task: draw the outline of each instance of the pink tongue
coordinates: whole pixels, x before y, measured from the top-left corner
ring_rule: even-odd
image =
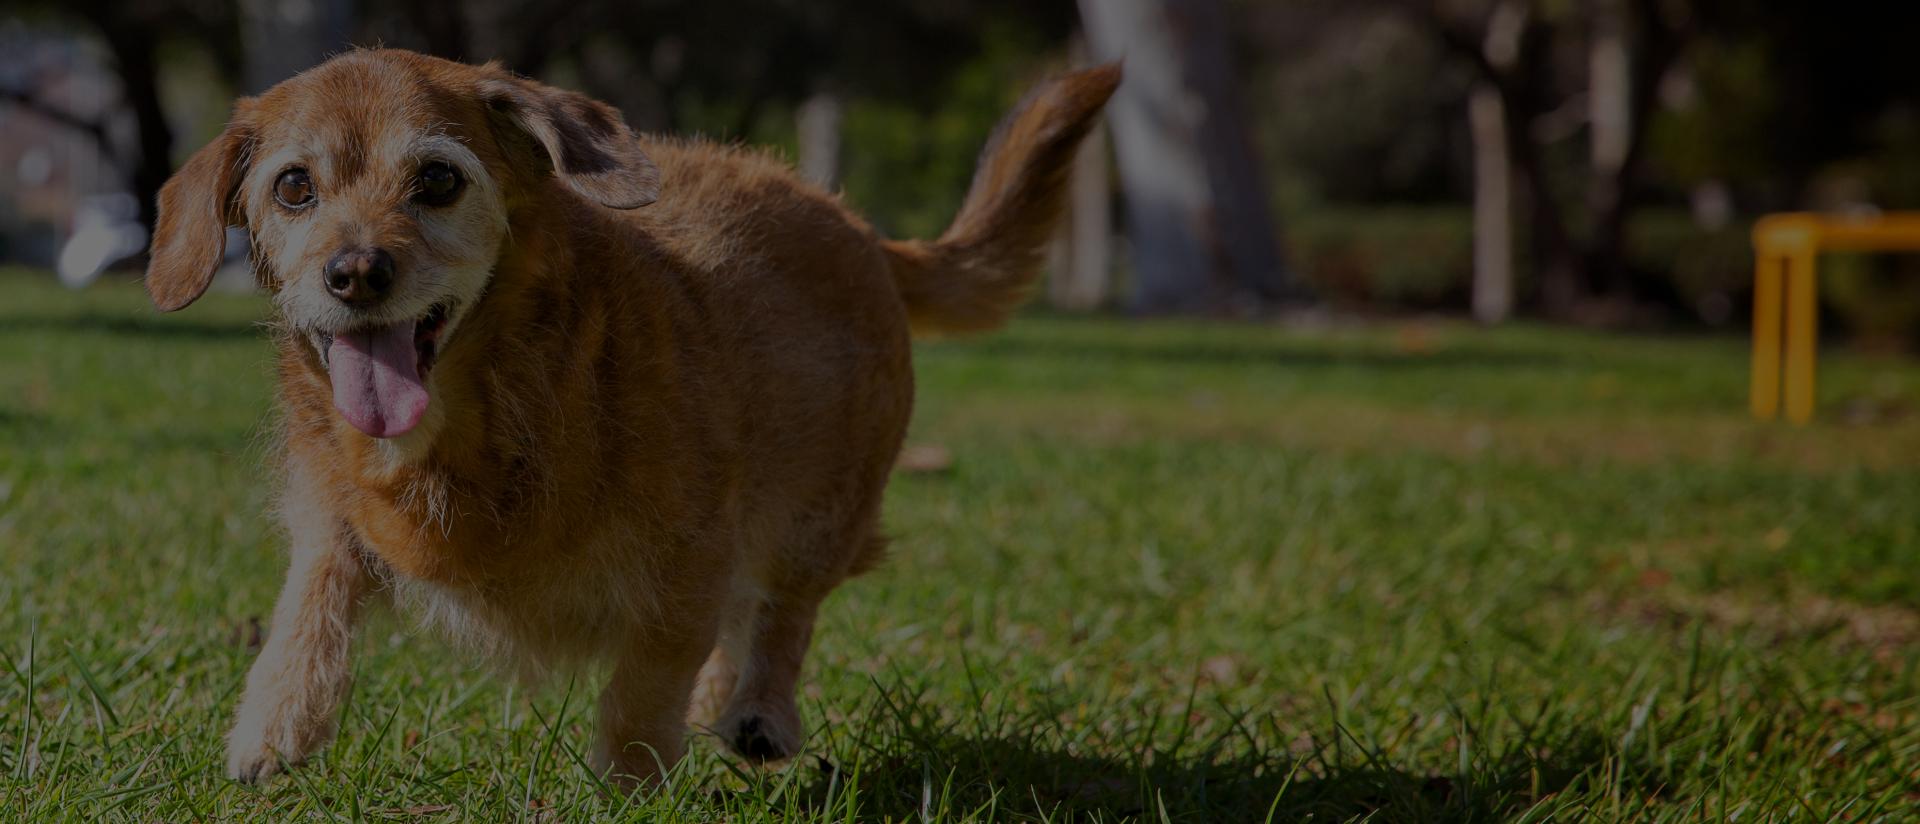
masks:
[[[413,323],[401,323],[389,327],[343,334],[335,338],[328,351],[328,367],[332,384],[335,407],[353,426],[367,435],[379,438],[392,438],[405,434],[418,424],[429,404],[429,395],[420,378]]]

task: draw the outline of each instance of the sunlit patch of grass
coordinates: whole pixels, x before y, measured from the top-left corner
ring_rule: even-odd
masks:
[[[132,283],[67,294],[28,272],[0,276],[0,732],[0,812],[21,820],[1171,820],[1899,820],[1920,803],[1919,619],[1920,471],[1920,371],[1904,360],[1833,355],[1823,359],[1824,420],[1803,430],[1744,419],[1745,349],[1739,340],[1627,337],[1526,327],[1487,331],[1436,323],[1319,328],[1028,317],[997,337],[922,346],[916,442],[944,446],[952,463],[896,479],[887,514],[893,558],[828,601],[802,699],[812,730],[807,754],[781,769],[748,770],[701,738],[667,790],[630,798],[609,794],[583,766],[596,673],[535,688],[512,685],[389,617],[376,617],[360,639],[356,684],[337,743],[314,763],[256,790],[223,779],[221,737],[284,563],[262,467],[271,372],[259,298],[215,295],[178,316],[153,316]]]

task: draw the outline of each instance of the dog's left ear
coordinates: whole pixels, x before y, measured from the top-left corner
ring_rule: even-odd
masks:
[[[532,138],[542,148],[556,176],[576,192],[601,205],[617,209],[634,209],[656,201],[661,183],[659,170],[641,149],[637,138],[614,108],[589,97],[503,74],[481,81],[481,94],[486,105],[511,127]]]
[[[246,161],[250,133],[237,110],[235,118],[215,140],[195,153],[163,186],[158,196],[156,221],[145,284],[153,304],[162,312],[172,312],[193,303],[207,290],[224,256],[226,227],[246,222],[236,197]]]

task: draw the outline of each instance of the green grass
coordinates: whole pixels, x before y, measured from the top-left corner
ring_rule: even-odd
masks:
[[[952,450],[949,472],[898,476],[889,499],[892,562],[829,600],[803,691],[810,752],[782,769],[747,771],[702,738],[668,790],[630,799],[606,795],[582,764],[596,674],[545,686],[512,685],[386,616],[367,627],[339,740],[314,764],[256,790],[223,779],[221,736],[285,560],[267,506],[262,437],[271,380],[260,298],[213,296],[179,316],[155,317],[129,283],[73,295],[19,272],[0,276],[0,814],[21,820],[925,820],[1181,821],[1904,820],[1920,805],[1920,368],[1905,360],[1830,354],[1823,362],[1823,421],[1802,430],[1744,418],[1745,351],[1737,339],[1625,337],[1524,327],[1488,332],[1437,322],[1306,329],[1028,317],[997,337],[922,346],[916,440]]]

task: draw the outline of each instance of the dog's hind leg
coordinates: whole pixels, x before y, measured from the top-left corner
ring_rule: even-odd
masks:
[[[795,697],[796,686],[810,642],[817,610],[826,592],[792,591],[764,598],[755,611],[742,656],[736,663],[740,672],[724,714],[714,728],[732,750],[743,757],[756,762],[779,761],[797,753],[803,738],[803,727]]]
[[[228,775],[244,782],[260,781],[287,765],[298,764],[327,742],[334,732],[339,707],[351,678],[350,646],[365,597],[372,588],[372,577],[356,551],[347,526],[325,513],[291,508],[286,519],[293,545],[291,565],[265,643],[248,676],[245,691],[228,743]],[[301,491],[297,476],[290,492]]]
[[[804,728],[796,700],[796,688],[811,641],[818,610],[825,597],[846,578],[863,571],[877,562],[880,544],[876,538],[878,495],[873,495],[869,503],[835,525],[800,532],[803,536],[770,557],[762,569],[761,589],[743,616],[738,634],[724,642],[718,655],[727,656],[739,672],[724,712],[712,728],[736,754],[755,762],[779,761],[797,754],[804,737]]]

